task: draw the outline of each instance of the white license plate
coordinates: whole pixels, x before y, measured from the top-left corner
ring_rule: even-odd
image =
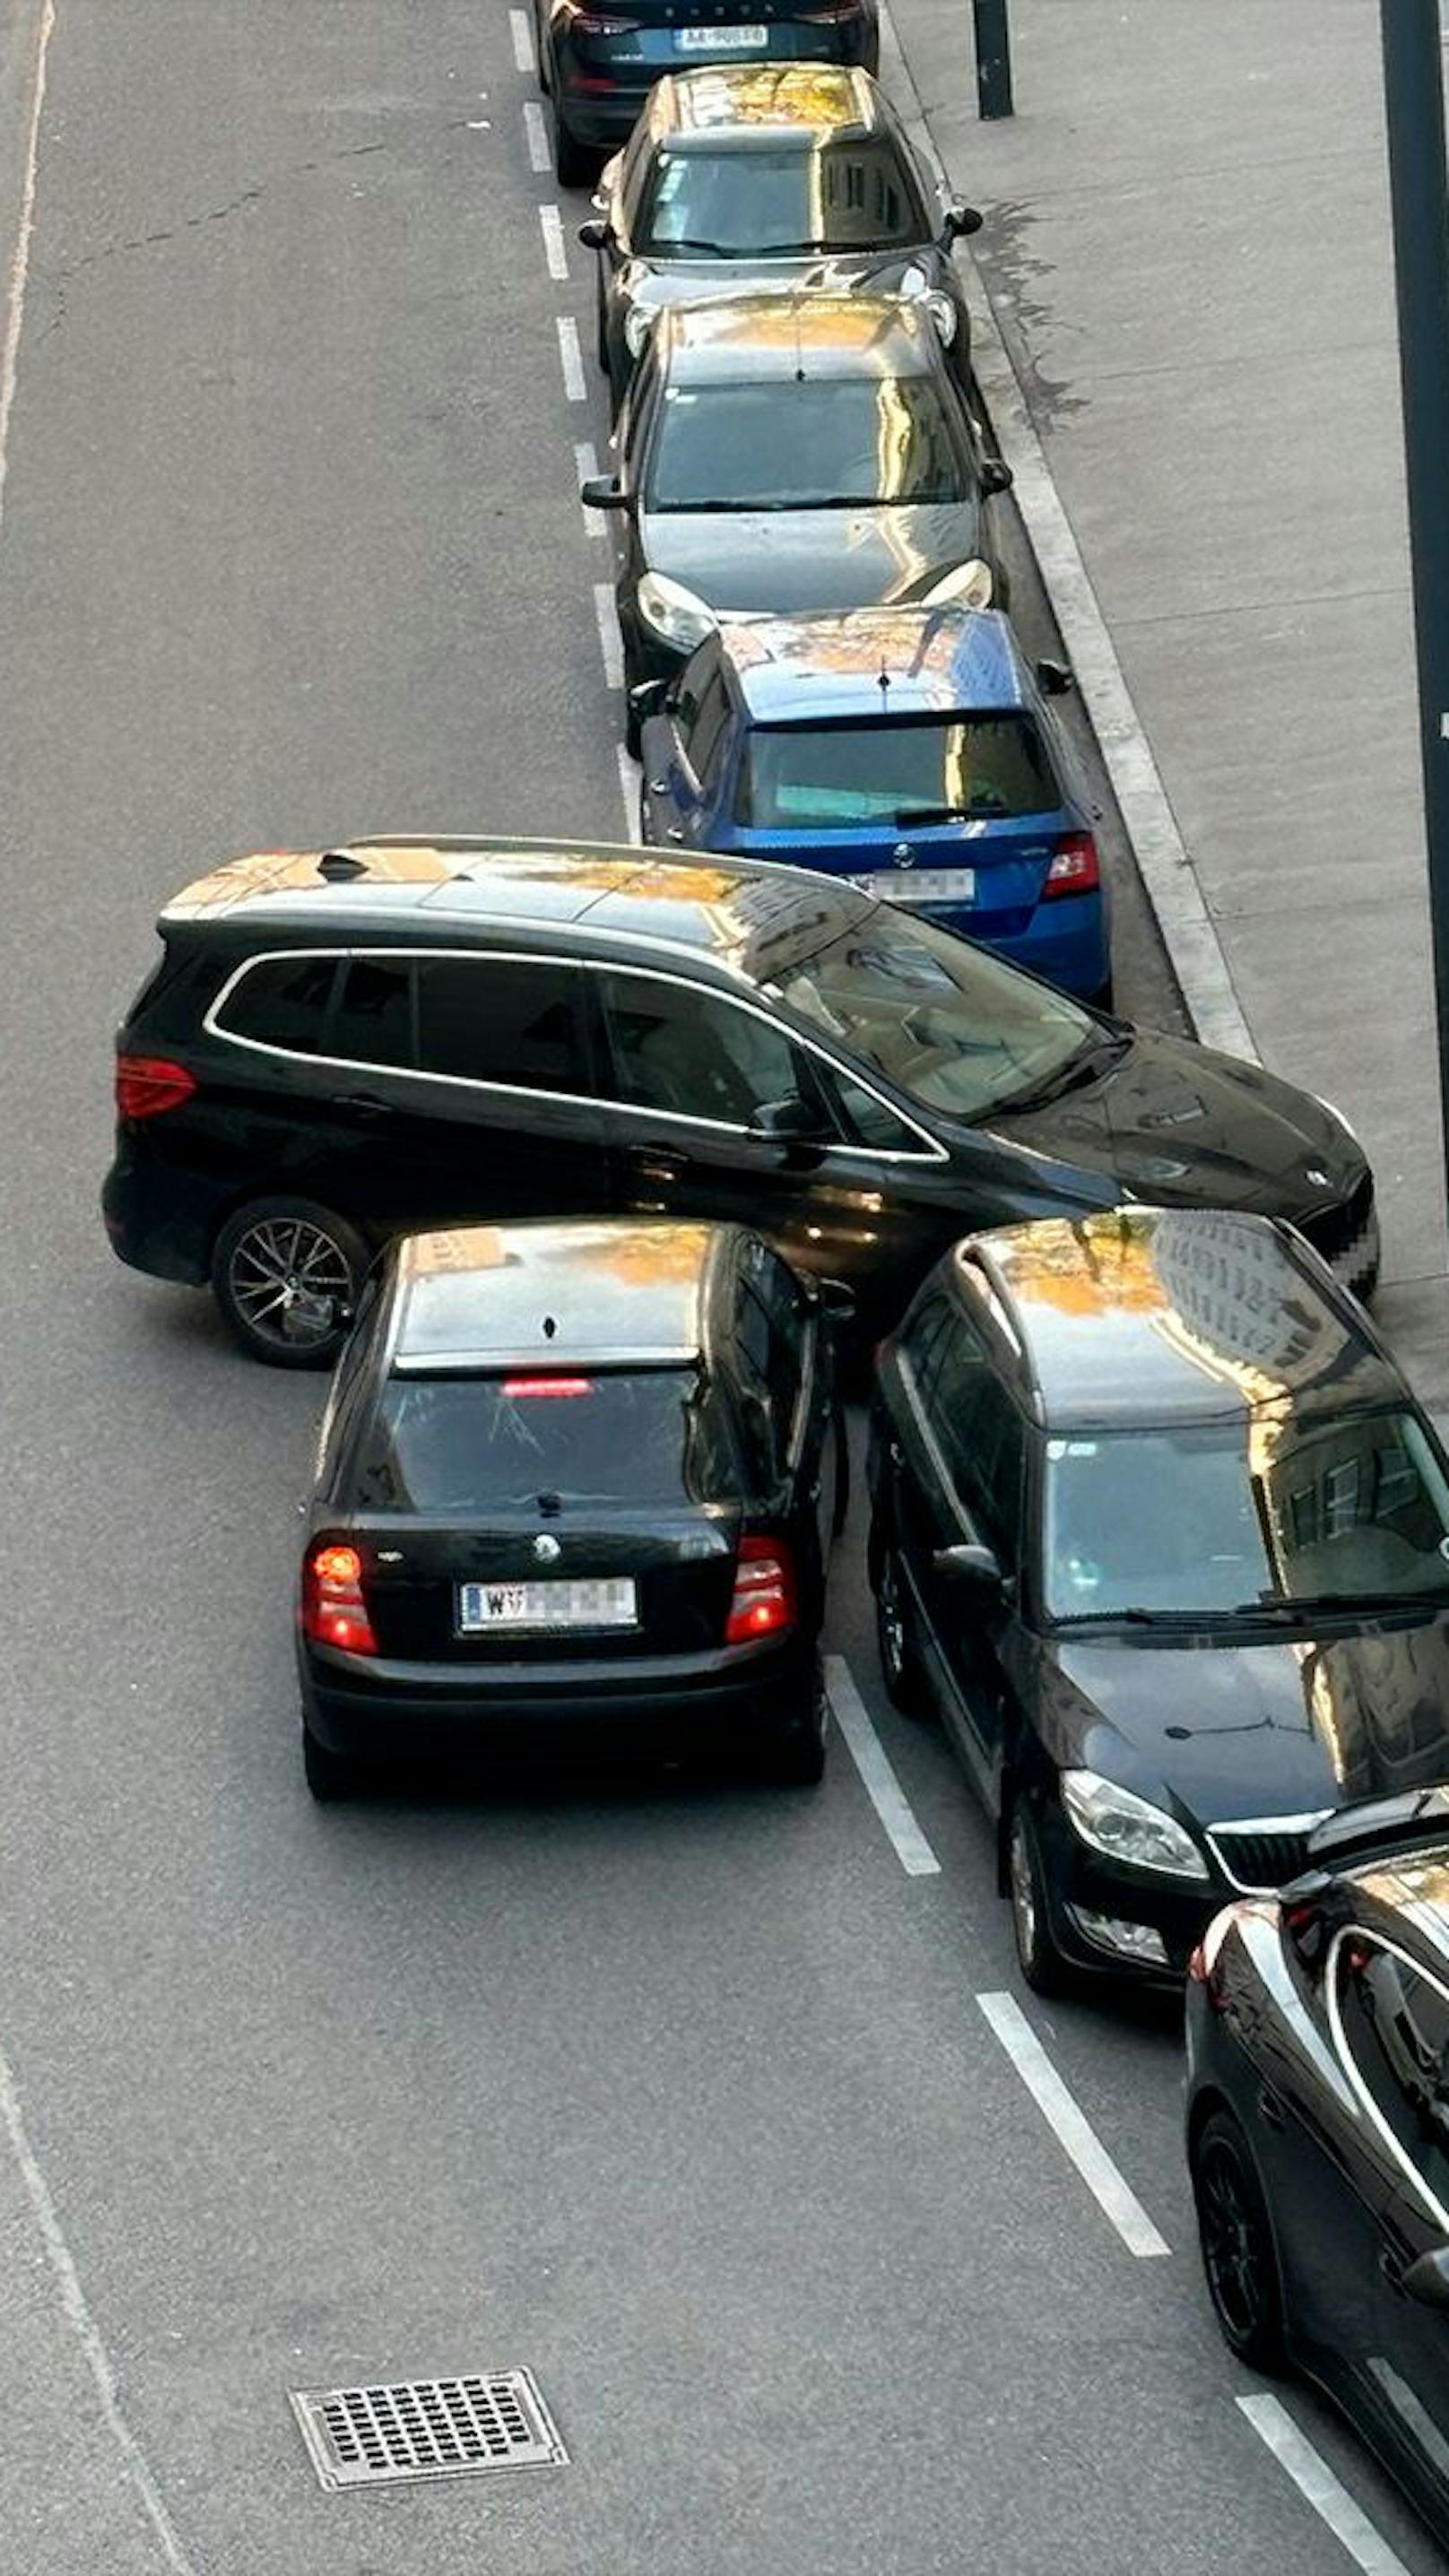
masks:
[[[975,898],[975,871],[969,867],[934,870],[895,870],[856,880],[862,891],[904,907],[948,903],[969,905]]]
[[[769,40],[765,24],[748,23],[739,25],[710,27],[706,26],[681,28],[675,32],[676,49],[682,52],[763,52]]]
[[[552,1581],[470,1582],[457,1586],[457,1622],[459,1634],[504,1630],[624,1629],[638,1625],[635,1579],[631,1578],[580,1578]]]

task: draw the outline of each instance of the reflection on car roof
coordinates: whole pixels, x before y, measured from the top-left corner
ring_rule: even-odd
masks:
[[[733,1229],[701,1223],[641,1220],[480,1225],[408,1236],[396,1248],[398,1306],[392,1365],[400,1373],[509,1367],[544,1371],[630,1361],[636,1364],[687,1363],[700,1353],[702,1293],[712,1258],[733,1238]]]
[[[719,129],[732,127],[741,142],[751,140],[757,131],[778,142],[782,129],[795,134],[804,147],[847,131],[872,131],[882,123],[882,100],[866,73],[842,67],[800,64],[774,67],[760,65],[720,66],[666,75],[654,88],[648,114],[654,139],[671,142],[696,136],[714,141],[736,139]]]
[[[1023,708],[1031,703],[1031,684],[1007,619],[998,611],[900,605],[794,618],[724,619],[720,629],[720,649],[750,716],[774,723],[860,715],[877,722],[889,717]]]
[[[806,295],[759,293],[719,301],[676,304],[663,313],[655,333],[670,384],[683,385],[715,381],[802,381],[857,372],[904,377],[936,372],[942,363],[939,340],[931,321],[912,304],[894,297],[812,292]]]

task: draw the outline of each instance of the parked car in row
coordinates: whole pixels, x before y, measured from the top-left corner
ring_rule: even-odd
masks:
[[[651,678],[672,678],[721,616],[730,611],[792,612],[852,608],[901,599],[1001,605],[1006,593],[990,500],[1012,479],[1000,460],[986,455],[930,313],[901,299],[818,293],[672,307],[660,316],[643,351],[617,430],[618,474],[584,482],[584,504],[613,512],[626,692]],[[626,740],[638,750],[640,710],[626,698]]]
[[[212,1286],[224,1316],[249,1351],[286,1366],[333,1359],[374,1247],[393,1232],[491,1217],[672,1215],[752,1224],[798,1267],[856,1291],[862,1341],[892,1325],[925,1269],[968,1227],[1115,1206],[1126,1190],[1182,1203],[1267,1208],[1292,1217],[1348,1275],[1366,1282],[1375,1261],[1373,1182],[1360,1148],[1334,1112],[1255,1066],[1097,1014],[930,922],[814,872],[618,847],[449,840],[360,842],[334,853],[269,853],[228,863],[183,891],[159,917],[163,953],[117,1037],[115,1157],[103,1191],[107,1231],[120,1258],[163,1279]]]
[[[1367,1317],[1294,1228],[1246,1213],[1131,1207],[1091,1217],[1007,1228],[966,1241],[932,1271],[880,1358],[870,1427],[871,1567],[884,1678],[898,1703],[936,1708],[993,1822],[1023,1975],[1046,1992],[1072,1967],[1179,1979],[1210,1917],[1234,1891],[1272,1891],[1304,1868],[1314,1827],[1351,1801],[1449,1780],[1449,1466],[1433,1429]]]
[[[1095,807],[1066,734],[1048,700],[1070,685],[1066,671],[1047,661],[1030,670],[1007,620],[996,611],[943,608],[861,610],[845,617],[727,621],[700,646],[675,682],[644,684],[642,826],[644,839],[817,868],[925,914],[1065,987],[1111,1006],[1110,912],[1093,829]]]
[[[1449,2545],[1449,1794],[1438,1788],[1345,1810],[1308,1837],[1306,1874],[1275,1898],[1238,1903],[1215,1919],[1193,1960],[1187,2000],[1187,2143],[1207,2285],[1228,2345],[1258,2372],[1294,2366],[1336,2402],[1408,2493],[1442,2543]]]
[[[654,88],[624,152],[608,165],[580,239],[597,257],[597,350],[616,410],[657,313],[671,304],[749,293],[859,290],[924,299],[965,392],[971,384],[969,307],[952,253],[956,240],[979,229],[982,216],[957,199],[944,204],[884,93],[864,71],[738,68],[665,76]]]
[[[876,0],[614,0],[606,7],[593,0],[533,0],[540,83],[550,104],[555,172],[562,185],[583,185],[597,167],[599,154],[625,142],[655,80],[675,68],[749,60],[772,66],[801,62],[879,68],[879,33]]]
[[[818,1644],[829,1550],[844,1509],[844,1461],[825,1299],[746,1228],[633,1221],[489,1227],[405,1237],[369,1280],[330,1394],[301,1564],[297,1624],[306,1777],[315,1797],[333,1799],[385,1765],[439,1758],[457,1764],[562,1739],[597,1749],[743,1750],[778,1779],[811,1784],[823,1775],[826,1715]]]

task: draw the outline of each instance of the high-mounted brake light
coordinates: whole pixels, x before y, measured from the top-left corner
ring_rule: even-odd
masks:
[[[1059,838],[1042,891],[1043,900],[1088,893],[1099,889],[1101,881],[1099,859],[1093,834],[1080,832],[1063,834]]]
[[[302,1616],[303,1631],[310,1639],[359,1655],[376,1655],[378,1648],[362,1588],[362,1558],[357,1548],[343,1544],[326,1544],[312,1549],[304,1570]]]
[[[593,1392],[593,1380],[582,1376],[552,1376],[544,1377],[519,1375],[506,1378],[503,1382],[503,1394],[510,1399],[536,1398],[570,1398],[586,1396]]]
[[[117,1057],[115,1071],[115,1104],[118,1117],[137,1121],[161,1114],[182,1105],[197,1089],[196,1079],[184,1065],[168,1059],[122,1053]]]
[[[788,1548],[778,1540],[746,1536],[740,1540],[733,1595],[726,1626],[726,1644],[742,1643],[785,1632],[796,1623],[796,1594],[793,1567]]]

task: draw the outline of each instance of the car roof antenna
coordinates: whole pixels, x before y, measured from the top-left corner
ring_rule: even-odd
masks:
[[[796,358],[795,381],[802,384],[806,379],[799,325],[798,303],[793,310],[792,317],[796,347]]]
[[[551,1315],[546,1314],[542,1320],[542,1331],[545,1339],[552,1340],[557,1332],[557,1326],[556,1319]]]
[[[367,874],[366,862],[347,850],[329,850],[320,857],[317,864],[319,875],[329,882],[350,881]]]
[[[878,675],[877,685],[881,691],[884,711],[888,698],[888,692],[891,685],[891,677],[884,665]]]

